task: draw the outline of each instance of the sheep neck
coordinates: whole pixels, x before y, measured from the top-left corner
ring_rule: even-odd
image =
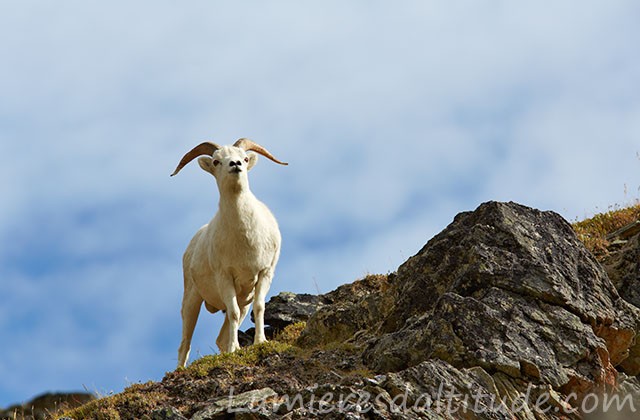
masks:
[[[247,185],[242,188],[225,189],[220,191],[219,212],[222,217],[226,219],[236,218],[247,214],[247,209],[251,207],[255,198]]]

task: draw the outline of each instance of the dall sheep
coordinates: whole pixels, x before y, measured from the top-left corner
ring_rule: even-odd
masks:
[[[178,353],[178,367],[186,366],[190,350],[192,337],[202,304],[212,313],[222,310],[225,314],[224,322],[216,341],[221,352],[232,352],[239,349],[238,328],[246,316],[252,302],[255,325],[254,344],[266,341],[264,330],[264,317],[265,297],[269,289],[280,252],[281,236],[276,219],[264,203],[258,200],[250,190],[247,173],[257,162],[258,156],[250,151],[258,153],[279,164],[288,165],[274,157],[263,147],[247,139],[240,139],[231,146],[222,146],[209,142],[201,143],[184,156],[171,176],[175,175],[188,163],[200,155],[198,162],[201,168],[215,177],[220,195],[218,211],[211,221],[198,230],[190,242],[183,256],[184,290],[181,312],[182,318],[182,338]]]

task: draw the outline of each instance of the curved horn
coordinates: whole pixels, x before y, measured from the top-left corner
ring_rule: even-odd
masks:
[[[214,152],[220,148],[220,146],[214,143],[210,142],[203,142],[188,152],[184,156],[179,163],[175,170],[171,175],[172,176],[176,175],[181,169],[191,161],[197,157],[203,155],[213,155]]]
[[[281,161],[277,159],[269,152],[264,148],[256,143],[246,138],[241,138],[235,142],[233,146],[241,148],[247,151],[253,151],[260,154],[269,159],[279,164],[284,165],[288,165],[288,163]]]

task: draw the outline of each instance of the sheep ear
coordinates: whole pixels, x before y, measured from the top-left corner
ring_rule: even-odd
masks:
[[[252,169],[258,161],[258,155],[255,153],[247,153],[247,157],[249,158],[249,163],[248,161],[247,166],[248,170]]]
[[[198,158],[198,163],[201,168],[205,171],[210,173],[213,174],[214,167],[213,160],[211,157],[202,157]]]

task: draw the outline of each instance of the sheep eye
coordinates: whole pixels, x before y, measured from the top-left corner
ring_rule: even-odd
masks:
[[[247,157],[244,158],[245,163],[248,163],[249,162],[249,158]]]
[[[220,162],[218,160],[214,160],[213,163],[214,166],[217,166]]]

